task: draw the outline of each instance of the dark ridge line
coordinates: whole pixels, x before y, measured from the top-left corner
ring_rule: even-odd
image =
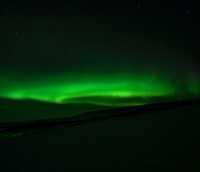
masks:
[[[16,122],[0,123],[0,134],[2,133],[9,132],[13,133],[24,132],[30,131],[36,129],[43,129],[51,127],[66,126],[64,127],[69,126],[80,125],[84,123],[88,123],[92,122],[103,121],[109,119],[121,117],[134,117],[138,115],[142,114],[146,112],[154,112],[173,109],[195,105],[200,105],[200,99],[197,99],[193,100],[187,100],[174,102],[158,103],[154,103],[146,105],[137,106],[131,107],[123,107],[111,109],[103,110],[96,111],[83,113],[79,116],[75,117],[70,117],[55,119],[48,119],[32,121],[18,122]]]

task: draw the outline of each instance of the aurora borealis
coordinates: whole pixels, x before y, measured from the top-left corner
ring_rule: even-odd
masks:
[[[196,80],[192,81],[191,78],[186,78],[187,82],[185,82],[185,90],[181,90],[183,86],[175,85],[170,79],[166,80],[163,76],[157,77],[154,75],[147,74],[146,76],[129,74],[115,74],[108,75],[110,74],[102,75],[98,74],[94,75],[90,74],[83,76],[85,75],[80,74],[76,76],[71,77],[69,81],[63,77],[55,76],[54,78],[48,77],[46,81],[45,78],[40,80],[41,81],[26,79],[25,81],[21,81],[19,76],[16,81],[15,78],[6,78],[12,81],[9,86],[8,82],[6,86],[0,93],[2,97],[14,99],[30,99],[55,103],[66,103],[75,102],[82,99],[84,104],[88,97],[94,102],[90,101],[89,103],[94,104],[98,104],[98,100],[99,98],[104,105],[107,104],[102,101],[104,97],[106,103],[106,97],[107,98],[117,99],[130,98],[146,98],[163,97],[190,96],[198,96],[199,90],[199,82]],[[139,103],[141,103],[132,101],[127,104],[132,105]],[[113,102],[107,102],[110,106]],[[95,98],[94,100],[91,98]],[[97,100],[95,103],[95,99]]]
[[[168,14],[170,10],[161,10],[159,17],[146,7],[139,7],[123,11],[117,10],[119,8],[105,8],[102,13],[90,8],[84,11],[86,7],[82,4],[70,3],[54,13],[47,10],[35,10],[34,6],[27,10],[22,10],[23,6],[16,8],[6,8],[0,17],[1,29],[1,54],[2,60],[0,64],[0,95],[1,99],[8,99],[17,101],[26,100],[31,100],[59,104],[77,104],[77,110],[81,104],[97,105],[107,107],[131,106],[140,105],[168,100],[178,100],[189,99],[199,97],[200,93],[200,80],[198,54],[194,40],[193,24],[189,15],[181,15],[174,17]]]
[[[200,16],[199,1],[195,0],[61,0],[52,1],[31,0],[0,0],[0,154],[0,172],[33,172],[66,172],[75,169],[82,171],[107,171],[116,171],[120,170],[137,172],[166,171],[200,171],[199,154],[200,134]]]

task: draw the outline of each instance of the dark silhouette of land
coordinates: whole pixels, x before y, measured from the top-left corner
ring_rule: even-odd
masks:
[[[143,114],[153,113],[159,111],[163,111],[175,109],[180,109],[189,106],[195,106],[200,105],[200,99],[183,100],[175,101],[168,101],[156,103],[151,103],[144,105],[135,106],[119,107],[107,107],[88,104],[58,104],[50,103],[28,100],[20,100],[20,101],[5,99],[0,99],[0,112],[1,116],[0,127],[0,133],[7,132],[12,132],[16,133],[20,132],[24,132],[35,129],[39,129],[60,126],[66,126],[79,125],[83,123],[102,121],[108,119],[119,117],[136,117]]]

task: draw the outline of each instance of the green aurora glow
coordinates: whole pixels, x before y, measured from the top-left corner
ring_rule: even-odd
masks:
[[[20,77],[12,78],[7,78],[7,82],[2,80],[5,86],[0,92],[0,97],[14,99],[18,100],[29,99],[49,102],[58,103],[84,103],[97,104],[111,106],[120,106],[129,105],[144,104],[144,101],[137,101],[137,98],[142,99],[147,99],[157,97],[163,98],[174,97],[183,98],[183,96],[190,97],[194,97],[199,95],[200,82],[196,81],[194,77],[188,78],[188,82],[185,83],[185,90],[181,90],[182,85],[175,84],[164,76],[149,75],[117,74],[112,74],[102,75],[98,74],[78,75],[68,76],[66,73],[66,77],[63,76],[51,77],[36,79],[28,79],[24,81]],[[125,99],[128,101],[123,101]],[[120,99],[122,100],[120,103]]]
[[[71,2],[66,1],[66,5],[58,8],[53,4],[57,9],[48,9],[48,4],[41,8],[31,8],[35,5],[21,4],[18,1],[10,7],[2,6],[2,14],[0,18],[0,40],[1,48],[0,55],[1,59],[0,66],[0,122],[5,121],[10,121],[33,120],[65,117],[83,114],[85,112],[115,107],[142,105],[160,102],[181,100],[199,98],[200,94],[199,40],[198,38],[199,32],[198,25],[193,25],[193,15],[182,15],[183,10],[181,10],[181,14],[177,16],[178,10],[161,9],[154,5],[150,7],[151,1],[145,2],[144,7],[142,2],[142,8],[135,8],[130,6],[121,8],[121,2],[115,7],[118,3],[112,4],[106,3],[106,5],[96,5],[91,2],[84,3],[76,1]]]

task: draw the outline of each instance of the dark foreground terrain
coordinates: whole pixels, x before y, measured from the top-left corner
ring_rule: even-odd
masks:
[[[67,125],[71,123],[66,121],[66,125],[56,125],[56,127],[49,127],[46,122],[42,125],[47,127],[41,128],[33,124],[31,129],[21,128],[23,130],[19,134],[14,137],[1,138],[0,143],[0,149],[1,155],[0,159],[1,165],[1,171],[46,171],[50,172],[59,171],[66,171],[72,169],[90,169],[94,170],[99,169],[101,170],[106,169],[121,169],[139,171],[175,171],[185,169],[188,171],[200,170],[199,158],[200,132],[200,114],[199,101],[187,103],[184,102],[176,104],[169,104],[165,106],[160,105],[159,107],[149,106],[144,109],[137,109],[128,108],[115,110],[109,110],[97,112],[94,116],[98,117],[102,113],[103,116],[109,115],[113,116],[117,114],[120,118],[112,117],[105,120],[100,119],[95,120],[91,118],[89,113],[87,119],[92,119],[85,122],[81,122],[76,125]]]

